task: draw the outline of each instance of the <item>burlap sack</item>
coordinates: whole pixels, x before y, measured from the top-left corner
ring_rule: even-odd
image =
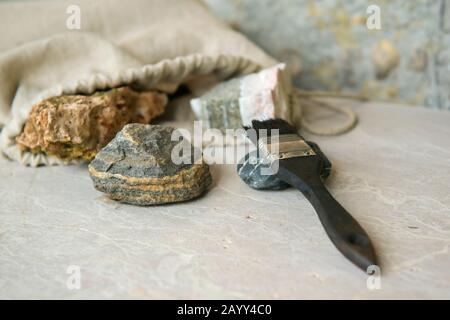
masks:
[[[43,99],[64,94],[89,94],[95,91],[130,84],[147,89],[155,88],[171,92],[181,83],[197,75],[213,74],[222,79],[236,75],[254,72],[263,67],[272,66],[277,62],[240,34],[232,30],[212,16],[203,3],[195,0],[77,0],[80,11],[80,30],[68,30],[67,21],[73,12],[70,7],[73,1],[48,1],[0,2],[0,124],[3,128],[0,137],[0,149],[3,154],[26,165],[60,164],[64,162],[55,157],[20,150],[14,139],[20,134],[32,106]]]

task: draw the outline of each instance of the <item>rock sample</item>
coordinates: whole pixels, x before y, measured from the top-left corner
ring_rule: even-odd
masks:
[[[247,154],[239,163],[237,167],[237,173],[242,180],[253,189],[264,190],[282,190],[288,188],[290,185],[277,178],[276,175],[261,175],[261,168],[268,167],[268,164],[265,164],[263,160],[259,158],[256,150]],[[320,174],[323,180],[330,176],[332,164],[320,149],[316,143],[310,141],[306,141],[314,151],[321,159],[321,169]]]
[[[80,159],[88,161],[92,159],[99,150],[106,145],[126,123],[148,123],[157,116],[163,113],[168,100],[166,95],[155,91],[137,92],[128,87],[122,87],[103,92],[98,92],[90,96],[78,95],[69,95],[50,98],[42,101],[33,106],[22,133],[16,140],[18,144],[34,153],[41,152],[67,160]]]
[[[137,124],[127,124],[109,144],[98,153],[89,165],[89,172],[96,189],[107,194],[112,199],[131,204],[140,205],[151,205],[185,201],[199,196],[206,191],[212,181],[208,165],[203,162],[196,164],[194,156],[196,151],[187,140],[177,141],[171,141],[172,134],[175,129],[166,126]],[[182,150],[190,150],[185,162],[177,165],[178,161],[172,161],[172,150],[181,143],[185,144]]]
[[[257,151],[252,151],[247,154],[240,162],[237,167],[237,172],[240,178],[248,185],[253,189],[264,190],[282,190],[288,188],[290,185],[281,180],[274,175],[261,175],[261,168],[267,167],[267,164],[264,164],[262,160],[257,156]]]
[[[290,121],[291,115],[290,98],[292,89],[289,75],[284,64],[279,64],[275,66],[256,73],[236,78],[230,80],[219,84],[202,96],[191,100],[191,107],[198,120],[202,120],[205,128],[214,128],[222,130],[240,128],[244,125],[247,126],[251,125],[251,120],[264,120],[277,117]]]

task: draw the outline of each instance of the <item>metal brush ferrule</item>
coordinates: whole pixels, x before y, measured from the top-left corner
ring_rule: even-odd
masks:
[[[270,159],[271,161],[290,158],[297,157],[312,156],[316,155],[312,148],[300,137],[296,134],[284,134],[280,135],[262,138],[258,139],[258,149],[260,153],[260,157],[264,157]]]

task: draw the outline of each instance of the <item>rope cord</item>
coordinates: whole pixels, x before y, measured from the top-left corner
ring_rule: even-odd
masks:
[[[366,101],[369,99],[365,96],[321,91],[304,91],[299,89],[295,89],[295,94],[296,98],[295,101],[298,107],[299,113],[298,117],[300,126],[309,132],[316,135],[330,136],[343,134],[351,130],[356,124],[358,120],[356,113],[352,109],[344,107],[338,107],[338,106],[320,101],[313,98],[322,97],[334,97]],[[332,110],[345,116],[346,120],[343,124],[338,126],[325,128],[316,126],[306,118],[302,109],[302,103],[308,104],[312,106],[316,106]],[[300,97],[303,101],[300,104]]]

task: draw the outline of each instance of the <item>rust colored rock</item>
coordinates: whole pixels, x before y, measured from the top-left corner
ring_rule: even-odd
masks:
[[[157,116],[163,113],[168,100],[166,95],[155,91],[137,92],[128,87],[123,87],[103,92],[98,92],[90,96],[78,95],[69,95],[49,98],[33,106],[22,133],[16,140],[18,144],[34,153],[41,152],[67,160],[80,159],[88,161],[92,159],[98,151],[113,139],[116,134],[128,123],[148,123]]]

